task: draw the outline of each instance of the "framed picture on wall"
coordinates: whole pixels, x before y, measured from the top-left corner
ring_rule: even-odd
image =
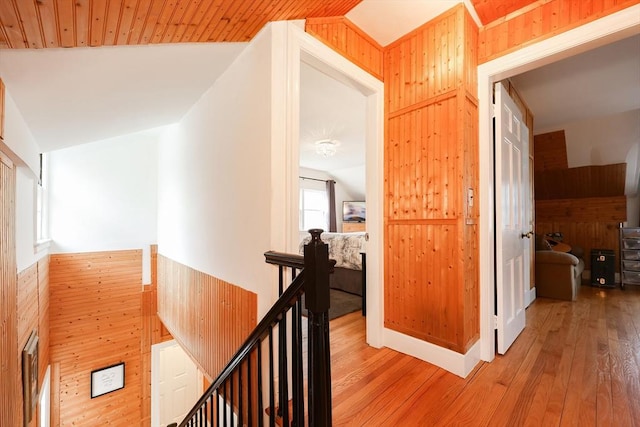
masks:
[[[124,362],[122,362],[117,364],[103,368],[95,370],[91,372],[91,399],[120,389],[124,388]]]
[[[31,334],[22,352],[22,368],[23,394],[24,426],[29,425],[35,413],[35,409],[38,401],[38,345],[39,339],[35,329]]]

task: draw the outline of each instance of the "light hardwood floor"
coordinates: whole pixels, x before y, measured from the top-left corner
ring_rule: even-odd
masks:
[[[625,426],[640,426],[640,288],[628,286],[624,291],[619,289],[600,289],[582,285],[576,303],[539,298],[527,309],[525,329],[505,356],[499,356],[491,363],[482,363],[464,380],[430,364],[388,349],[374,349],[364,342],[364,319],[358,312],[331,321],[333,426]]]

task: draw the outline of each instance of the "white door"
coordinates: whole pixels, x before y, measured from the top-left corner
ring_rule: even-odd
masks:
[[[203,386],[203,379],[201,374],[194,363],[176,341],[169,341],[152,347],[152,425],[164,427],[173,422],[180,423],[198,400],[202,394]]]
[[[527,194],[529,185],[529,151],[528,130],[517,107],[501,84],[497,83],[495,87],[495,127],[496,237],[496,264],[497,322],[498,353],[504,354],[525,327],[525,301],[524,288],[530,284],[530,269],[529,238],[531,238],[530,212],[531,208]]]

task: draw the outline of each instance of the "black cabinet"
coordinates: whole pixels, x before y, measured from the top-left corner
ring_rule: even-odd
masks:
[[[610,287],[615,287],[615,253],[613,250],[603,249],[591,249],[591,286]]]

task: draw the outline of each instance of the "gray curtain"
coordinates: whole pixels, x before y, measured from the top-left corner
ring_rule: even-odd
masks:
[[[329,206],[329,232],[337,232],[336,214],[335,191],[335,181],[331,180],[326,180],[326,190]]]

